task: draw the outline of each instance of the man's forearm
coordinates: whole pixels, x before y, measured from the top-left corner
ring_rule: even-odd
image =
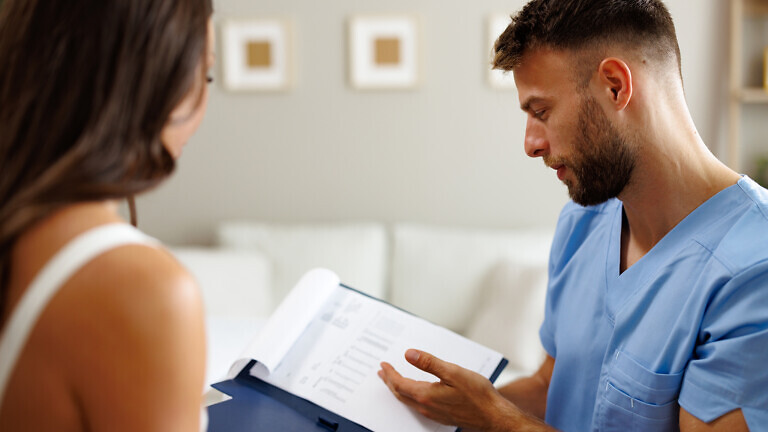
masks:
[[[548,384],[544,379],[536,375],[522,378],[512,382],[498,389],[500,394],[513,403],[521,410],[539,419],[543,420],[545,416]]]
[[[558,432],[546,424],[543,419],[530,412],[525,410],[526,408],[518,406],[506,397],[512,397],[530,405],[530,398],[520,398],[519,396],[531,390],[532,378],[524,378],[499,389],[499,393],[504,392],[507,396],[502,393],[503,402],[499,403],[490,418],[490,428],[484,430],[487,432]]]

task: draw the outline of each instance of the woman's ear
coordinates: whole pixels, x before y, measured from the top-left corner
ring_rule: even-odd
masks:
[[[628,65],[622,60],[614,57],[610,57],[603,60],[600,64],[598,70],[598,80],[603,92],[617,111],[625,109],[631,99],[633,91],[633,85],[631,71]]]

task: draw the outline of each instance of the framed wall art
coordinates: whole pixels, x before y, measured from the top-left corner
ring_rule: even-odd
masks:
[[[404,89],[417,87],[418,79],[418,55],[417,50],[418,28],[416,18],[408,16],[357,16],[350,19],[349,28],[349,69],[351,85],[358,89]]]
[[[486,64],[488,71],[488,78],[490,86],[497,89],[512,90],[517,90],[512,72],[497,70],[492,69],[495,42],[511,22],[511,16],[508,14],[494,14],[489,17],[488,22],[488,61]]]
[[[227,89],[235,91],[271,91],[288,89],[290,82],[290,41],[289,26],[286,22],[276,19],[234,19],[223,22],[222,30],[223,72],[223,83]]]

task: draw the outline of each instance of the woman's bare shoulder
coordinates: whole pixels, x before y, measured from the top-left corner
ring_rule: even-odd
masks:
[[[177,425],[195,417],[195,410],[199,408],[205,365],[205,337],[202,302],[197,284],[185,269],[164,249],[142,245],[126,245],[103,254],[88,264],[70,283],[76,284],[73,304],[84,305],[83,317],[77,330],[83,345],[79,351],[81,358],[72,363],[74,374],[79,375],[80,390],[83,402],[94,416],[91,422],[107,427],[120,417],[127,430],[184,430]],[[103,398],[104,385],[121,395],[121,404],[110,403]],[[109,369],[93,373],[93,360],[110,365]],[[130,418],[136,412],[146,413],[145,418]]]
[[[128,430],[190,430],[196,427],[205,367],[205,336],[202,301],[196,282],[167,250],[158,245],[128,244],[108,250],[86,263],[60,287],[39,318],[15,373],[26,382],[36,381],[41,363],[61,383],[56,394],[72,396],[72,405],[85,416],[93,429]],[[57,249],[82,232],[111,221],[91,218],[96,221],[66,233],[62,226],[73,220],[93,215],[84,211],[72,211],[72,217],[40,227],[37,235],[29,237],[21,249],[28,262],[36,262],[29,269],[30,274],[41,266]],[[47,250],[44,254],[33,246],[39,238]],[[105,389],[120,398],[104,397]]]
[[[95,258],[83,267],[73,282],[84,287],[99,299],[101,295],[117,301],[128,310],[135,308],[145,311],[151,307],[165,308],[169,307],[185,309],[200,302],[199,291],[195,280],[181,264],[163,247],[143,244],[127,244],[108,251]]]
[[[146,360],[155,357],[161,361],[165,358],[197,355],[204,343],[203,308],[200,292],[194,279],[167,250],[160,247],[138,244],[130,244],[115,248],[100,255],[85,265],[63,286],[55,304],[51,304],[52,319],[59,322],[70,322],[77,325],[73,330],[81,341],[90,345],[88,355],[99,355],[130,367],[130,362],[142,358]],[[109,340],[120,340],[119,344],[106,343]],[[176,354],[171,350],[180,349]],[[187,348],[192,352],[184,353]]]
[[[136,244],[126,244],[104,252],[83,265],[60,289],[62,297],[70,297],[80,305],[76,310],[97,309],[108,306],[119,309],[128,315],[133,310],[138,313],[135,318],[146,317],[151,307],[166,309],[170,307],[181,312],[197,308],[200,301],[198,289],[192,277],[164,247],[156,245]],[[114,206],[106,203],[83,203],[64,208],[32,229],[21,238],[16,248],[18,265],[12,270],[11,305],[20,298],[25,289],[47,262],[68,243],[85,232],[104,225],[122,222]]]

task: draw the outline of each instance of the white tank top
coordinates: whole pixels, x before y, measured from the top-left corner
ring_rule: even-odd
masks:
[[[40,315],[56,292],[83,266],[101,254],[117,247],[132,244],[139,244],[154,247],[160,247],[161,243],[130,225],[119,223],[101,225],[88,231],[73,239],[53,256],[37,274],[12,313],[0,338],[0,406],[1,408],[7,384],[28,337]],[[207,411],[205,407],[201,407],[200,418],[200,431],[206,431],[208,422]]]
[[[130,244],[141,244],[157,247],[160,243],[131,226],[124,224],[107,224],[87,231],[72,240],[55,254],[35,277],[13,311],[0,339],[0,406],[1,408],[7,384],[28,338],[40,315],[56,292],[82,267],[100,254],[117,247]]]

